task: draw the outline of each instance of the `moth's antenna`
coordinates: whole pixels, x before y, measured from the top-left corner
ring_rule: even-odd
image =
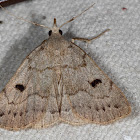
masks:
[[[78,17],[82,15],[84,13],[91,8],[92,8],[95,3],[93,4],[82,12],[76,16],[64,23],[58,28],[60,28],[66,24],[74,20]]]
[[[0,9],[1,7],[3,11],[4,10],[7,14],[12,16],[16,18],[17,19],[23,20],[24,21],[28,23],[30,23],[34,25],[39,26],[45,28],[47,28],[51,30],[51,28],[44,25],[39,24],[28,20],[21,17],[15,16],[15,15],[11,13],[3,7],[0,5]]]

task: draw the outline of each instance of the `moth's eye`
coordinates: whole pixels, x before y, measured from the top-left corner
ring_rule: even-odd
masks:
[[[22,93],[25,89],[25,87],[23,85],[19,84],[18,84],[14,87],[17,89],[21,91]]]
[[[52,30],[51,29],[48,33],[50,37],[52,33]]]
[[[62,30],[59,30],[59,32],[62,36],[63,33]]]

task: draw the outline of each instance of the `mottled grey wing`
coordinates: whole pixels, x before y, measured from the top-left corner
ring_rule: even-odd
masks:
[[[130,106],[126,98],[119,88],[110,80],[88,55],[82,50],[77,46],[73,44],[67,48],[67,56],[63,59],[67,62],[67,66],[65,63],[65,67],[63,70],[63,82],[66,89],[66,93],[68,96],[70,105],[71,105],[74,114],[78,117],[89,122],[104,124],[109,123],[116,120],[120,118],[122,118],[129,114],[131,110]]]
[[[16,130],[24,128],[31,127],[43,117],[46,112],[47,108],[49,95],[52,89],[52,71],[45,69],[47,61],[47,55],[46,57],[44,46],[45,48],[45,43],[44,41],[41,45],[37,48],[24,60],[22,64],[3,90],[0,94],[0,127],[3,128],[14,130]]]

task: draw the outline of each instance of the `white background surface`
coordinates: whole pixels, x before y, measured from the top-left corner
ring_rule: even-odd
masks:
[[[94,7],[74,21],[66,25],[62,28],[63,32],[68,39],[75,36],[78,37],[84,37],[89,38],[97,35],[106,29],[111,29],[111,31],[94,41],[86,48],[85,44],[78,41],[77,44],[89,54],[101,68],[125,94],[132,107],[132,111],[131,115],[112,124],[103,126],[92,124],[77,126],[73,126],[65,124],[61,124],[41,130],[24,130],[16,132],[8,131],[0,128],[0,140],[140,140],[140,0],[91,0],[39,0],[29,0],[31,1],[21,3],[7,7],[7,10],[16,15],[41,24],[51,27],[53,22],[53,18],[56,17],[59,26],[88,7],[93,3],[96,3]],[[0,90],[2,90],[8,81],[20,65],[20,64],[27,55],[44,40],[48,37],[48,29],[43,28],[26,23],[12,17],[0,9],[0,18],[3,22],[0,26]],[[123,6],[128,10],[122,10]],[[42,18],[46,15],[46,19]]]

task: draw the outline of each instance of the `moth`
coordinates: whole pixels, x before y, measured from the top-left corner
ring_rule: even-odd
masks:
[[[0,127],[5,129],[12,130],[19,130],[29,128],[44,128],[57,123],[63,122],[74,125],[79,125],[89,123],[103,124],[108,124],[125,117],[131,112],[131,107],[125,96],[121,91],[85,52],[81,48],[74,44],[74,40],[80,40],[88,42],[104,34],[107,30],[92,39],[74,38],[72,42],[65,40],[62,35],[61,27],[67,23],[73,20],[82,14],[82,13],[75,17],[74,17],[60,26],[59,28],[56,23],[56,19],[54,19],[54,24],[52,28],[46,27],[50,29],[49,34],[49,38],[43,41],[41,45],[34,49],[25,59],[15,74],[10,80],[0,94]],[[90,8],[90,7],[84,11],[84,12]]]

